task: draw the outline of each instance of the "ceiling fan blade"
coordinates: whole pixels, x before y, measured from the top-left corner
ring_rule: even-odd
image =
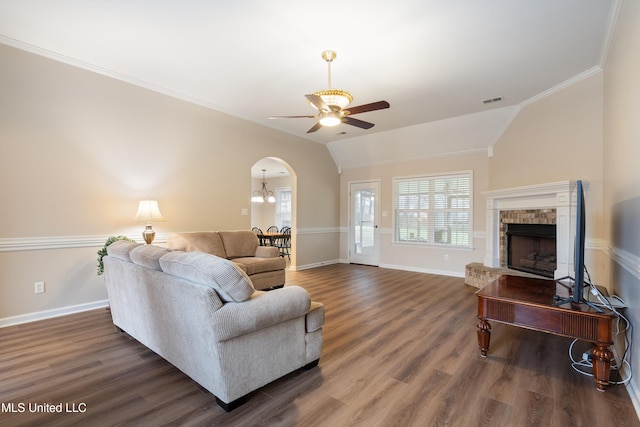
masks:
[[[331,109],[324,101],[320,96],[312,94],[308,94],[304,96],[309,100],[310,104],[311,103],[320,111],[331,111]]]
[[[372,123],[368,122],[357,119],[347,116],[342,118],[343,123],[358,127],[364,129],[369,129],[373,127],[375,125]]]
[[[271,116],[267,118],[270,119],[275,119],[294,118],[316,118],[316,116],[310,115],[299,115],[297,116]]]
[[[390,104],[386,101],[380,101],[372,103],[358,106],[344,108],[349,111],[351,115],[356,114],[383,109],[389,108]]]
[[[317,123],[306,132],[309,133],[315,132],[321,128],[322,126],[319,122]]]

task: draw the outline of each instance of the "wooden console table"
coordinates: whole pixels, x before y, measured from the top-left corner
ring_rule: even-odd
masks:
[[[613,343],[613,324],[615,316],[606,308],[602,314],[583,303],[567,303],[560,306],[554,306],[554,294],[567,295],[567,289],[553,280],[532,278],[508,275],[502,275],[487,286],[477,292],[478,302],[478,316],[477,335],[482,357],[487,357],[490,339],[490,320],[521,327],[596,343],[593,352],[593,371],[597,389],[603,391],[609,385],[610,366],[613,355],[609,348]]]

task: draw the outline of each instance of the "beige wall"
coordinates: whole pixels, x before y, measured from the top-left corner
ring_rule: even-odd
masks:
[[[567,180],[583,179],[592,184],[590,195],[596,183],[599,188],[597,199],[601,201],[602,170],[602,74],[599,73],[522,108],[517,116],[495,145],[490,163],[490,189],[499,189]]]
[[[463,276],[465,271],[465,265],[470,262],[482,262],[485,249],[484,229],[485,225],[484,199],[481,192],[488,190],[488,157],[485,151],[467,154],[418,159],[409,161],[345,169],[341,176],[341,185],[340,222],[342,227],[341,246],[341,259],[348,260],[348,240],[349,182],[380,180],[381,189],[380,193],[380,210],[388,215],[380,217],[380,266]],[[393,217],[393,204],[392,179],[398,177],[455,172],[472,170],[474,189],[473,200],[474,238],[472,250],[412,246],[393,243],[392,221]],[[449,255],[446,262],[444,255]]]
[[[338,229],[339,176],[335,164],[325,146],[119,81],[0,44],[0,180],[2,202],[0,214],[0,320],[29,313],[104,300],[106,293],[102,279],[95,276],[96,240],[109,235],[124,234],[138,236],[143,227],[132,223],[138,200],[148,197],[157,199],[167,222],[153,225],[159,236],[174,231],[232,229],[250,229],[250,215],[242,215],[243,208],[250,212],[251,166],[263,157],[278,157],[296,171],[296,195],[297,228],[306,236],[299,245],[303,255],[296,258],[299,265],[338,259],[338,243],[328,246],[324,240]],[[34,295],[34,281],[46,281],[46,294]],[[30,250],[36,240],[43,249]]]
[[[586,264],[594,282],[609,287],[603,224],[603,194],[602,87],[603,77],[601,72],[524,107],[494,147],[494,154],[490,161],[490,186],[491,190],[579,179],[584,180],[587,220]]]
[[[629,306],[624,312],[634,326],[634,332],[631,338],[636,348],[640,340],[640,166],[640,55],[640,2],[627,0],[622,3],[613,39],[605,67],[604,90],[604,183],[605,237],[610,246],[611,264],[611,274],[610,278],[616,293],[623,297]],[[632,390],[635,394],[636,405],[640,405],[640,380],[638,376],[640,369],[640,360],[636,349],[631,360],[634,375],[632,382]],[[640,406],[635,407],[640,413]]]
[[[381,180],[381,210],[389,213],[380,219],[381,234],[380,265],[458,275],[463,275],[465,265],[470,262],[483,262],[486,233],[484,191],[560,181],[581,179],[588,183],[587,196],[588,228],[587,263],[592,276],[600,283],[606,279],[607,273],[603,226],[602,105],[602,74],[599,73],[528,105],[524,106],[494,146],[492,158],[483,152],[378,165],[344,170],[340,179],[341,185],[340,221],[341,227],[341,259],[348,260],[348,186],[351,181]],[[474,170],[474,247],[472,251],[454,250],[447,248],[418,248],[412,246],[392,244],[392,177],[460,171]],[[448,254],[448,261],[443,260]]]

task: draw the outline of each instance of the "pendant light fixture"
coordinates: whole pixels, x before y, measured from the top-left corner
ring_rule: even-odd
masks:
[[[263,203],[266,201],[270,203],[275,203],[276,200],[272,191],[269,191],[266,186],[266,180],[265,175],[266,169],[262,169],[263,177],[261,190],[253,192],[252,196],[251,201],[257,203]]]

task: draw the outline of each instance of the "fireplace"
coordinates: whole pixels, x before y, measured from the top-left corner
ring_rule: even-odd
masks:
[[[484,261],[485,266],[495,268],[507,268],[508,261],[507,248],[507,226],[514,224],[540,224],[553,225],[555,229],[555,272],[543,274],[556,278],[567,276],[573,269],[573,242],[575,238],[575,206],[575,181],[562,181],[543,184],[488,191],[484,193],[486,200],[486,249]],[[540,249],[528,249],[528,253],[515,255],[519,259],[525,259],[524,264],[532,264],[528,258],[533,253],[540,254],[543,248],[547,253],[546,246],[552,239],[544,239],[536,244],[542,245]],[[543,264],[544,269],[552,267],[548,264]],[[551,258],[543,262],[551,263]]]
[[[556,243],[556,224],[527,224],[511,223],[506,225],[506,241],[507,267],[512,269],[540,275],[543,276],[553,278],[557,266]]]

